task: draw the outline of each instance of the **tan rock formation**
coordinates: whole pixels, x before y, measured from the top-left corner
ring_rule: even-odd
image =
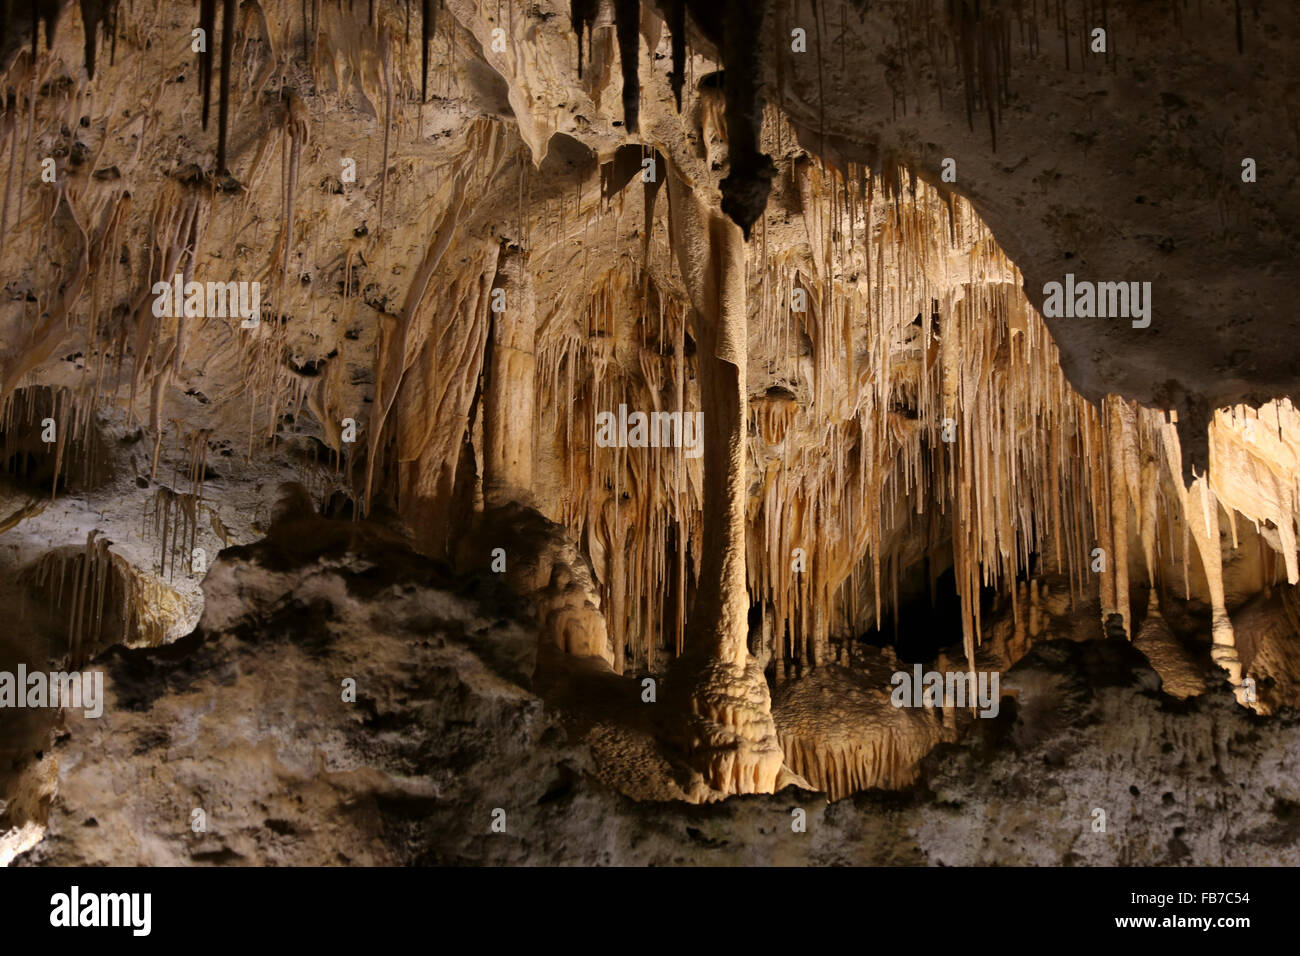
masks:
[[[532,496],[533,441],[535,433],[535,367],[536,305],[532,282],[522,252],[517,248],[504,248],[499,257],[490,295],[502,305],[490,304],[493,313],[483,422],[484,448],[483,494],[486,507],[497,507],[512,501],[529,503]]]
[[[747,342],[746,252],[738,226],[705,207],[674,172],[668,183],[673,244],[691,300],[692,327],[699,343],[700,391],[704,414],[703,556],[696,595],[687,624],[687,652],[677,669],[691,703],[686,742],[692,760],[707,768],[706,778],[714,788],[732,793],[772,792],[781,767],[781,755],[771,714],[769,690],[762,671],[747,651],[748,613],[745,565],[747,434],[746,350]]]
[[[765,0],[736,24],[738,4],[421,3],[418,18],[396,3],[229,2],[202,57],[189,49],[190,6],[139,0],[113,24],[95,22],[96,4],[60,4],[54,31],[18,10],[0,44],[0,267],[7,289],[0,301],[0,575],[32,586],[13,660],[175,640],[193,629],[203,607],[201,562],[272,532],[275,488],[291,481],[300,530],[320,513],[398,537],[507,605],[547,651],[537,682],[637,695],[643,677],[664,681],[655,717],[626,718],[625,700],[588,732],[605,778],[643,796],[707,802],[801,778],[839,798],[863,787],[907,787],[933,744],[964,732],[964,717],[881,709],[887,681],[868,646],[915,640],[946,667],[1013,666],[1050,639],[1128,638],[1154,666],[1168,695],[1219,694],[1217,663],[1243,706],[1271,714],[1294,700],[1300,675],[1288,587],[1300,584],[1300,416],[1289,400],[1288,348],[1263,321],[1289,295],[1291,257],[1260,270],[1250,253],[1291,234],[1292,198],[1231,193],[1195,156],[1223,154],[1189,106],[1164,103],[1169,134],[1134,161],[1133,135],[1149,137],[1148,66],[1124,53],[1110,73],[1064,71],[1029,36],[1069,40],[1080,17],[963,20],[914,0],[845,5],[835,55],[791,59],[766,49],[811,7]],[[1129,263],[1160,274],[1157,338],[1124,320],[1089,329],[1041,316],[1037,290],[1050,271]],[[1300,29],[1275,12],[1258,12],[1260,60],[1243,52],[1224,69],[1269,73]],[[1059,142],[995,115],[1012,78]],[[668,423],[640,440],[603,435],[597,422],[624,409]],[[1081,85],[1114,105],[1114,128],[1070,127]],[[1144,53],[1190,84],[1181,39],[1143,33]],[[1293,123],[1245,119],[1251,137],[1283,155]],[[945,598],[957,609],[933,636],[912,620],[914,608]],[[258,314],[239,314],[227,288],[257,283]],[[1180,192],[1219,196],[1223,223],[1184,203]],[[24,809],[48,797],[23,764]],[[1084,168],[1092,142],[1112,177],[1102,184]],[[1224,317],[1240,289],[1249,336]],[[1018,53],[976,69],[971,50]],[[180,277],[182,308],[153,290]],[[961,170],[954,182],[936,174],[948,151]],[[0,849],[31,845],[25,822]],[[1204,251],[1185,248],[1195,225],[1207,234]],[[1197,15],[1221,24],[1226,0]],[[1208,262],[1230,273],[1210,288]]]

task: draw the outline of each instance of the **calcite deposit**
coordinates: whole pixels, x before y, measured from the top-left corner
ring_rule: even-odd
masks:
[[[1290,187],[1300,13],[1269,5],[1056,2],[558,0],[202,0],[0,3],[0,601],[0,668],[99,669],[107,678],[104,716],[0,707],[0,864],[361,863],[1294,863],[1300,652],[1300,415],[1297,411],[1296,194]],[[892,678],[915,667],[951,676],[1002,675],[997,708],[943,700],[899,707]],[[1115,824],[1093,840],[1093,807]]]

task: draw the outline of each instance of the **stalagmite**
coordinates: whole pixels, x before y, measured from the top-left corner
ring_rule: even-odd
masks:
[[[1135,647],[1145,655],[1161,678],[1163,693],[1182,699],[1202,693],[1205,688],[1205,667],[1197,662],[1180,643],[1160,613],[1156,592],[1152,590],[1149,599],[1147,614],[1133,641]]]
[[[1110,521],[1113,552],[1109,557],[1111,564],[1109,570],[1114,580],[1114,610],[1120,615],[1124,635],[1131,640],[1133,632],[1130,617],[1128,569],[1128,537],[1129,490],[1126,475],[1131,474],[1128,451],[1134,439],[1131,430],[1131,414],[1122,401],[1113,395],[1107,398],[1107,424],[1109,472],[1108,476]]]
[[[787,683],[774,695],[773,710],[781,732],[785,766],[828,794],[835,801],[867,788],[900,789],[916,781],[921,760],[936,744],[955,735],[943,725],[943,717],[930,708],[896,708],[890,704],[888,674],[902,665],[885,655],[872,655],[866,667],[852,670],[836,666],[816,669],[807,679]]]
[[[487,387],[484,402],[484,467],[483,490],[486,507],[497,507],[511,501],[529,503],[531,499],[534,432],[536,306],[531,278],[521,248],[503,244],[497,263],[497,272],[492,284],[493,296],[499,289],[505,306],[499,311],[493,310],[489,357],[486,364]]]
[[[1182,501],[1182,517],[1199,554],[1210,594],[1212,611],[1212,643],[1211,654],[1216,663],[1225,669],[1234,685],[1240,684],[1242,676],[1240,660],[1237,655],[1232,624],[1227,611],[1223,577],[1223,563],[1220,539],[1217,499],[1206,476],[1196,477],[1189,488],[1183,488],[1178,436],[1173,424],[1166,423],[1162,433],[1169,470]]]
[[[669,172],[670,225],[674,249],[691,298],[695,332],[700,345],[701,402],[707,410],[704,422],[704,557],[687,628],[687,649],[680,661],[692,713],[687,749],[714,788],[730,793],[771,792],[783,761],[771,716],[769,691],[760,669],[747,652],[748,608],[745,584],[746,446],[746,329],[745,250],[739,228],[708,209],[676,175]]]

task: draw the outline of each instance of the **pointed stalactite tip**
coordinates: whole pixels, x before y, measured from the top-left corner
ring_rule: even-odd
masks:
[[[428,98],[428,92],[429,50],[436,27],[436,13],[435,0],[421,0],[422,52],[421,65],[421,103],[426,102]]]
[[[746,170],[733,169],[721,182],[721,210],[742,229],[745,239],[749,240],[753,224],[763,215],[771,188],[771,182],[776,173],[776,168],[770,156],[759,154],[751,168]]]
[[[112,8],[116,5],[116,0],[80,0],[79,5],[83,24],[84,44],[84,62],[88,78],[93,80],[96,60],[96,44],[100,23],[104,24],[107,30],[112,31],[115,19]]]
[[[669,27],[671,38],[672,72],[670,80],[677,112],[680,113],[682,108],[682,93],[685,82],[685,26],[686,0],[668,0],[669,12]]]
[[[639,48],[640,0],[616,0],[615,11],[617,36],[623,82],[622,99],[625,125],[628,132],[637,133],[639,120]]]
[[[584,34],[589,35],[597,14],[598,8],[597,0],[571,0],[571,26],[577,36],[578,44],[578,77],[582,79],[584,58],[583,53]]]

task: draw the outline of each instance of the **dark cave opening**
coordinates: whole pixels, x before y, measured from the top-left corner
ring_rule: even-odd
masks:
[[[5,458],[2,470],[5,475],[18,486],[52,492],[54,485],[54,471],[52,462],[41,462],[29,451],[17,450]]]
[[[107,454],[97,415],[82,417],[70,392],[66,389],[47,386],[14,389],[0,414],[0,472],[20,488],[49,493],[75,488],[82,490],[93,489],[108,480]]]
[[[914,586],[900,589],[899,606],[882,612],[880,629],[873,627],[857,637],[858,641],[874,647],[892,647],[902,662],[909,664],[933,662],[942,649],[962,645],[961,599],[957,590],[955,574],[950,562],[944,570],[932,579],[930,575],[930,560],[928,556],[911,569],[908,576]],[[980,589],[980,616],[985,621],[993,609],[998,596],[998,588],[985,586]],[[932,587],[925,586],[932,580]]]

